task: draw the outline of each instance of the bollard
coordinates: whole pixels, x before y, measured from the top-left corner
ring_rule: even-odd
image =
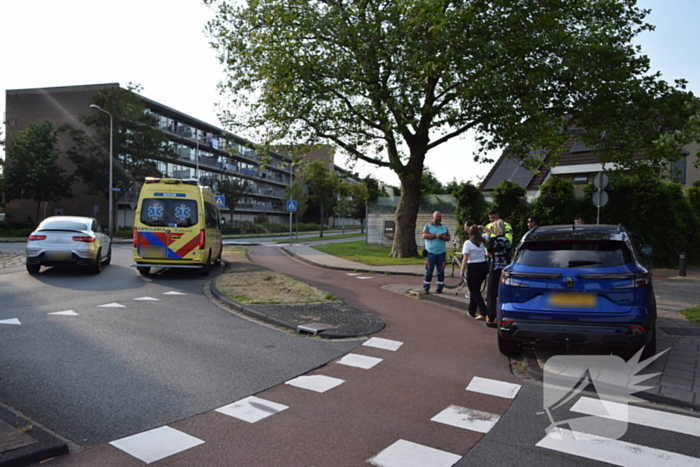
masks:
[[[681,252],[679,258],[679,276],[684,277],[686,276],[686,254],[685,252]]]

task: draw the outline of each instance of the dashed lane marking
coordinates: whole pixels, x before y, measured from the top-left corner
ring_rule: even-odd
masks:
[[[251,396],[214,410],[217,412],[245,421],[250,423],[254,423],[287,409],[288,406],[276,403],[252,396]]]
[[[360,368],[365,369],[370,369],[382,361],[384,359],[371,357],[355,354],[348,354],[341,359],[337,363],[348,366]]]
[[[514,399],[521,387],[521,385],[490,379],[478,377],[474,377],[466,389],[468,391],[495,396],[503,398]]]
[[[401,439],[396,442],[366,462],[379,467],[423,467],[427,466],[436,467],[447,467],[451,466],[460,460],[461,456]]]
[[[285,384],[305,389],[311,390],[316,392],[323,393],[345,382],[344,380],[336,378],[320,375],[311,375],[307,376],[300,376],[284,383]]]
[[[69,316],[79,316],[77,315],[79,314],[72,310],[66,310],[68,311],[63,311],[47,313],[50,315]]]
[[[467,408],[451,405],[430,420],[433,421],[465,429],[482,433],[487,433],[500,419],[499,415]]]
[[[111,445],[148,464],[168,457],[204,443],[204,441],[172,428],[165,426],[151,430],[110,442]]]
[[[346,273],[347,275],[352,276],[359,276],[363,274],[361,273]]]
[[[100,305],[97,307],[115,308],[126,308],[126,306],[118,303],[110,303],[108,304]]]
[[[20,320],[16,318],[12,318],[14,319],[0,320],[0,324],[13,325],[21,325]]]
[[[361,280],[367,279],[371,279],[374,277],[372,276],[358,276],[355,278],[359,279],[363,279]]]
[[[135,298],[132,300],[137,301],[160,301],[160,299],[155,298],[146,296],[144,297]]]
[[[173,291],[168,291],[170,292],[166,292],[162,295],[186,295],[186,293],[179,292]]]

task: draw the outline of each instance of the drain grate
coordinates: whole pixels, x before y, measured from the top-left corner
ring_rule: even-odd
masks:
[[[325,324],[318,323],[314,324],[305,324],[297,326],[297,333],[301,334],[304,333],[314,335],[314,336],[323,331],[326,330],[335,328],[336,327],[331,325]]]

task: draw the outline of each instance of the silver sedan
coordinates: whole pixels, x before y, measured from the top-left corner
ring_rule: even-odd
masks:
[[[99,274],[103,266],[111,263],[111,240],[94,218],[70,216],[53,216],[44,220],[28,238],[26,249],[26,268],[31,275],[40,272],[41,266],[81,266],[88,267],[94,274]]]

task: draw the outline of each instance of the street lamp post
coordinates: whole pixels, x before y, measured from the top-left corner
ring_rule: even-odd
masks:
[[[110,136],[109,159],[109,210],[108,208],[109,215],[109,219],[108,226],[111,238],[113,235],[113,118],[111,113],[94,104],[93,103],[90,107],[105,113],[109,115],[110,121]]]

